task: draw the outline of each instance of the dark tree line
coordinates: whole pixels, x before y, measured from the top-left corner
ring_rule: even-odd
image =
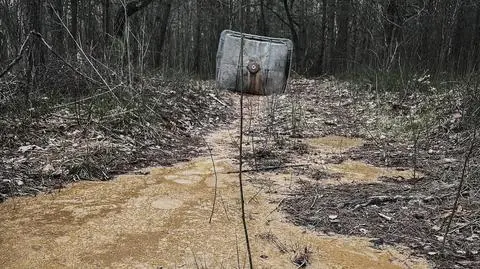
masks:
[[[0,63],[4,66],[16,57],[23,42],[31,31],[41,34],[55,52],[73,62],[79,60],[78,50],[82,49],[86,55],[112,67],[129,67],[137,72],[158,71],[185,72],[211,78],[215,72],[215,56],[219,35],[223,29],[240,30],[239,9],[244,8],[244,28],[247,33],[291,38],[295,46],[295,69],[298,73],[312,75],[330,74],[368,70],[397,71],[424,71],[463,74],[478,70],[480,59],[480,2],[475,0],[287,0],[278,1],[258,0],[247,0],[242,8],[239,0],[190,0],[184,1],[162,0],[0,0]],[[28,49],[23,58],[23,65],[28,69],[47,64],[54,58],[38,38],[30,38]]]

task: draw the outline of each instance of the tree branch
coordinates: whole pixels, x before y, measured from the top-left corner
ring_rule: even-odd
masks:
[[[136,0],[130,2],[125,5],[122,5],[119,9],[116,14],[115,25],[115,33],[117,37],[122,37],[124,32],[125,20],[129,17],[147,6],[153,2],[155,0]]]
[[[283,23],[288,26],[289,26],[289,22],[285,20],[282,16],[282,15],[272,8],[267,5],[264,7],[273,14]],[[293,21],[295,25],[299,26],[299,24],[295,21]]]
[[[54,50],[53,49],[51,45],[49,45],[40,33],[34,32],[33,31],[30,33],[38,37],[39,38],[45,46],[52,54],[58,58],[69,67],[73,71],[79,75],[96,84],[102,84],[102,83],[77,70],[77,69],[68,62]]]
[[[291,30],[293,40],[295,45],[298,45],[298,41],[299,41],[297,32],[295,28],[295,23],[293,19],[292,15],[290,12],[290,8],[289,8],[287,0],[283,0],[284,6],[288,21],[289,22],[288,25]]]
[[[0,73],[0,78],[2,77],[9,71],[22,59],[24,50],[25,50],[26,45],[30,38],[31,38],[32,32],[30,32],[27,37],[24,41],[15,59]]]

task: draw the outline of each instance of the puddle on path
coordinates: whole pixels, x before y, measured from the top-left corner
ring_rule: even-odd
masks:
[[[339,136],[325,136],[325,137],[306,139],[305,140],[306,143],[315,149],[321,150],[324,153],[342,153],[347,151],[353,148],[362,146],[365,142],[361,139],[357,138],[351,138]]]
[[[155,168],[146,176],[130,175],[121,176],[110,182],[84,182],[75,184],[54,194],[47,194],[32,198],[20,198],[12,199],[0,205],[0,249],[0,268],[160,268],[198,268],[197,264],[206,268],[237,268],[237,256],[242,268],[245,261],[242,227],[238,213],[239,205],[236,174],[227,174],[237,168],[230,165],[230,160],[216,160],[219,182],[219,197],[212,224],[208,223],[213,194],[214,178],[210,159],[206,158],[168,168]],[[247,201],[251,200],[247,207],[250,232],[256,268],[297,268],[291,261],[296,251],[307,247],[312,251],[311,268],[428,268],[425,263],[411,259],[392,248],[381,251],[369,247],[370,243],[366,239],[320,236],[286,222],[281,214],[275,210],[279,204],[269,202],[272,197],[249,186],[246,191]]]
[[[339,175],[326,180],[322,180],[322,183],[330,184],[349,183],[364,183],[377,182],[381,177],[398,178],[404,180],[413,178],[413,170],[409,169],[383,168],[370,165],[360,161],[347,160],[339,164],[328,164],[323,166],[323,169],[327,172],[333,175]],[[351,138],[339,136],[328,136],[304,140],[311,147],[322,154],[337,154],[346,152],[351,149],[362,146],[365,142],[359,138]],[[422,175],[417,172],[417,176],[422,176]]]
[[[413,178],[413,170],[409,169],[405,170],[398,170],[394,168],[382,168],[371,165],[358,161],[347,160],[339,164],[326,164],[327,171],[333,174],[338,174],[341,176],[337,179],[327,180],[327,183],[364,183],[377,182],[380,178],[384,177],[393,178],[399,178],[405,180]],[[417,176],[422,176],[418,173],[417,171]]]

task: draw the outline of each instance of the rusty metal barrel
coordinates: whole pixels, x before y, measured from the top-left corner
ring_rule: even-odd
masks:
[[[243,79],[243,91],[246,93],[260,95],[267,95],[279,93],[284,93],[290,73],[293,50],[293,43],[289,39],[243,34],[244,41],[243,58],[243,63],[240,63],[241,33],[229,30],[224,30],[221,35],[217,55],[217,59],[216,80],[219,87],[225,89],[240,91],[240,79]]]

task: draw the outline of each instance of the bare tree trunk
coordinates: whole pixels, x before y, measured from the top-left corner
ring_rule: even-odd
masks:
[[[348,58],[348,37],[349,23],[351,4],[351,0],[340,0],[339,3],[338,11],[336,15],[336,19],[338,24],[338,32],[335,50],[335,71],[336,73],[340,72],[344,72],[348,70],[346,70]]]
[[[448,68],[454,69],[451,64],[452,50],[454,49],[453,44],[455,42],[454,37],[455,30],[457,27],[456,23],[459,9],[461,4],[461,0],[456,0],[455,6],[452,11],[446,0],[443,7],[443,28],[444,36],[442,44],[443,45],[440,57],[439,58],[439,65],[445,69],[450,69]]]
[[[130,30],[131,34],[129,34],[130,41],[129,41],[131,52],[131,57],[130,64],[131,62],[134,67],[136,67],[140,66],[140,60],[139,62],[140,52],[140,48],[141,46],[139,38],[140,28],[140,20],[139,16],[134,16],[129,22]]]
[[[96,42],[97,35],[95,29],[97,29],[95,14],[90,10],[94,10],[96,0],[86,0],[87,2],[86,7],[88,8],[84,9],[85,14],[81,17],[83,17],[83,23],[85,30],[85,40],[91,49],[92,48]],[[93,51],[91,52],[95,52],[97,51]]]
[[[396,0],[390,0],[386,8],[386,13],[385,15],[387,20],[385,21],[384,26],[385,31],[384,36],[387,47],[390,47],[396,36],[396,25],[398,20],[396,19],[398,16],[398,9],[397,5]]]
[[[51,12],[50,16],[54,23],[53,28],[53,35],[52,33],[53,41],[53,46],[56,52],[61,56],[63,56],[65,52],[64,39],[64,30],[62,25],[63,13],[63,1],[61,0],[55,0],[53,9],[50,7]]]
[[[73,35],[73,39],[74,40],[70,39],[70,50],[74,53],[75,53],[77,49],[75,43],[77,39],[78,33],[78,0],[70,0],[71,21],[71,25],[70,30],[72,37]]]
[[[0,3],[0,21],[4,27],[5,31],[0,31],[0,35],[2,40],[0,46],[0,54],[4,54],[0,56],[0,63],[8,58],[10,54],[17,55],[17,48],[19,48],[19,44],[16,44],[16,41],[19,41],[18,32],[14,30],[19,25],[15,25],[12,21],[12,17],[15,17],[15,12],[9,9],[8,3]]]
[[[324,2],[326,2],[326,35],[324,55],[323,64],[323,71],[326,73],[332,73],[332,62],[333,50],[335,39],[334,40],[335,28],[335,0],[328,0]]]
[[[353,70],[355,72],[359,62],[360,56],[361,41],[360,43],[361,38],[359,28],[360,30],[360,14],[355,12],[352,12],[352,31],[351,35],[352,37],[350,40],[349,45],[351,46],[351,50],[350,54],[351,60],[347,65],[348,70],[352,71]],[[352,6],[352,10],[356,10],[354,9],[358,6]]]
[[[247,32],[252,32],[251,21],[252,21],[250,17],[253,15],[250,11],[250,0],[243,0],[246,2],[242,5],[239,6],[243,6],[243,11],[245,15],[244,14],[245,20],[245,26],[244,31]]]
[[[7,44],[6,35],[2,34],[4,33],[0,31],[0,64],[6,60],[7,60],[8,56],[8,51]]]
[[[259,30],[261,35],[266,36],[269,34],[266,16],[265,9],[265,0],[259,0],[260,10],[260,15],[258,20],[258,24]]]
[[[161,3],[162,8],[160,18],[157,37],[158,39],[158,43],[155,50],[155,54],[154,56],[155,62],[154,66],[156,67],[160,67],[163,63],[162,58],[162,53],[164,46],[166,37],[167,29],[168,24],[170,16],[172,3],[172,0],[166,0]]]
[[[472,72],[480,69],[480,66],[478,66],[480,59],[480,4],[477,3],[476,18],[476,24],[472,47],[473,53],[472,57],[471,57],[473,61],[472,66]]]
[[[201,48],[201,29],[202,17],[201,2],[200,0],[196,0],[196,17],[197,15],[194,37],[195,37],[194,42],[194,52],[193,71],[197,74],[201,73],[200,72],[200,62],[201,54],[200,56]]]
[[[110,18],[110,0],[104,0],[103,3],[103,22],[104,40],[105,44],[108,44],[108,40],[111,33]]]
[[[25,15],[28,21],[25,31],[26,35],[28,35],[30,31],[34,31],[42,34],[42,29],[43,23],[41,19],[43,16],[43,0],[33,0],[31,1],[27,1],[26,7],[26,11]],[[45,57],[44,50],[42,47],[41,41],[36,38],[32,38],[30,48],[30,56],[32,62],[30,63],[31,67],[36,66],[45,62]]]
[[[45,62],[45,57],[44,50],[42,46],[41,42],[38,38],[31,36],[29,40],[29,45],[27,63],[27,70],[26,74],[27,78],[27,83],[29,86],[24,88],[25,102],[28,106],[30,100],[31,85],[36,83],[35,82],[37,67]],[[25,36],[27,39],[30,35],[30,32],[33,31],[42,34],[42,22],[40,18],[42,18],[43,0],[33,0],[31,1],[24,1],[26,2],[24,7],[25,11],[25,18],[27,19],[27,23],[25,25]]]
[[[319,54],[317,57],[316,63],[316,67],[312,70],[314,72],[312,73],[320,74],[324,72],[325,72],[323,63],[324,61],[325,48],[326,40],[325,31],[326,33],[326,26],[327,18],[326,20],[327,14],[327,0],[322,0],[322,20],[320,32],[320,36],[321,38],[320,43]]]
[[[463,49],[463,31],[465,26],[463,21],[464,11],[464,1],[458,1],[457,11],[454,17],[454,25],[452,33],[452,38],[450,58],[451,68],[452,72],[457,71],[463,71],[459,65],[459,63]]]
[[[439,68],[434,66],[436,65],[435,60],[438,55],[441,48],[441,37],[439,33],[441,29],[440,25],[435,17],[436,7],[432,1],[428,1],[425,10],[425,14],[420,20],[420,26],[419,32],[421,33],[419,41],[420,50],[419,55],[423,55],[423,62],[420,67],[426,69],[429,65],[435,68],[431,71],[437,72]]]
[[[287,18],[288,22],[288,26],[290,30],[295,48],[296,62],[298,71],[304,69],[305,55],[305,46],[304,33],[304,29],[297,30],[296,26],[297,24],[293,18],[292,11],[292,6],[288,5],[288,0],[283,0],[283,4]]]

